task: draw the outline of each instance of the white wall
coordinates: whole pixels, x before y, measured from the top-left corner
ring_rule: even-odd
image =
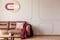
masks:
[[[60,34],[59,29],[60,31],[60,26],[59,28],[60,24],[60,1],[58,0],[18,0],[20,4],[21,7],[19,11],[14,13],[6,10],[4,7],[6,3],[12,1],[10,0],[3,0],[5,1],[0,0],[0,21],[22,21],[20,20],[25,21],[26,21],[30,23],[31,24],[32,24],[34,30],[34,34],[37,35],[41,35],[42,34],[47,35],[51,34],[49,35],[54,34]]]
[[[54,34],[58,35],[59,34],[60,36],[60,30],[59,32],[60,28],[60,0],[40,0],[40,19],[41,23],[40,21],[40,27],[44,29],[42,30],[47,32],[44,33],[46,34],[50,33],[48,34],[52,34],[56,35]],[[46,29],[47,30],[45,30],[45,29]]]

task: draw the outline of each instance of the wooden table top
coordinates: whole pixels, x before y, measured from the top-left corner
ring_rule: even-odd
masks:
[[[0,38],[20,38],[20,36],[14,36],[4,35],[0,35]]]

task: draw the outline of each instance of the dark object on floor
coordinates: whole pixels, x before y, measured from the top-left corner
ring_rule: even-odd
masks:
[[[33,30],[31,25],[26,23],[23,25],[23,29],[21,29],[22,34],[21,32],[21,38],[23,39],[28,38],[33,36]]]
[[[32,37],[33,36],[33,29],[32,29],[32,26],[29,23],[28,26],[30,28],[29,31],[30,31],[30,35],[27,34],[27,37]],[[27,33],[28,33],[28,32]]]

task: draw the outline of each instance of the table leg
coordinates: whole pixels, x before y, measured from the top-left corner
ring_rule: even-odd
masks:
[[[13,38],[10,39],[13,40],[14,40],[14,36]]]
[[[8,38],[4,38],[4,40],[8,40]]]

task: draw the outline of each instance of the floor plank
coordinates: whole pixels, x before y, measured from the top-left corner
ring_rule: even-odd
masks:
[[[60,36],[33,36],[35,37],[24,39],[25,40],[60,40]],[[17,40],[21,40],[23,39],[17,38],[14,39]]]
[[[60,36],[33,36],[35,37],[25,39],[17,38],[14,39],[16,40],[60,40]],[[1,39],[0,38],[0,40],[1,40]]]

